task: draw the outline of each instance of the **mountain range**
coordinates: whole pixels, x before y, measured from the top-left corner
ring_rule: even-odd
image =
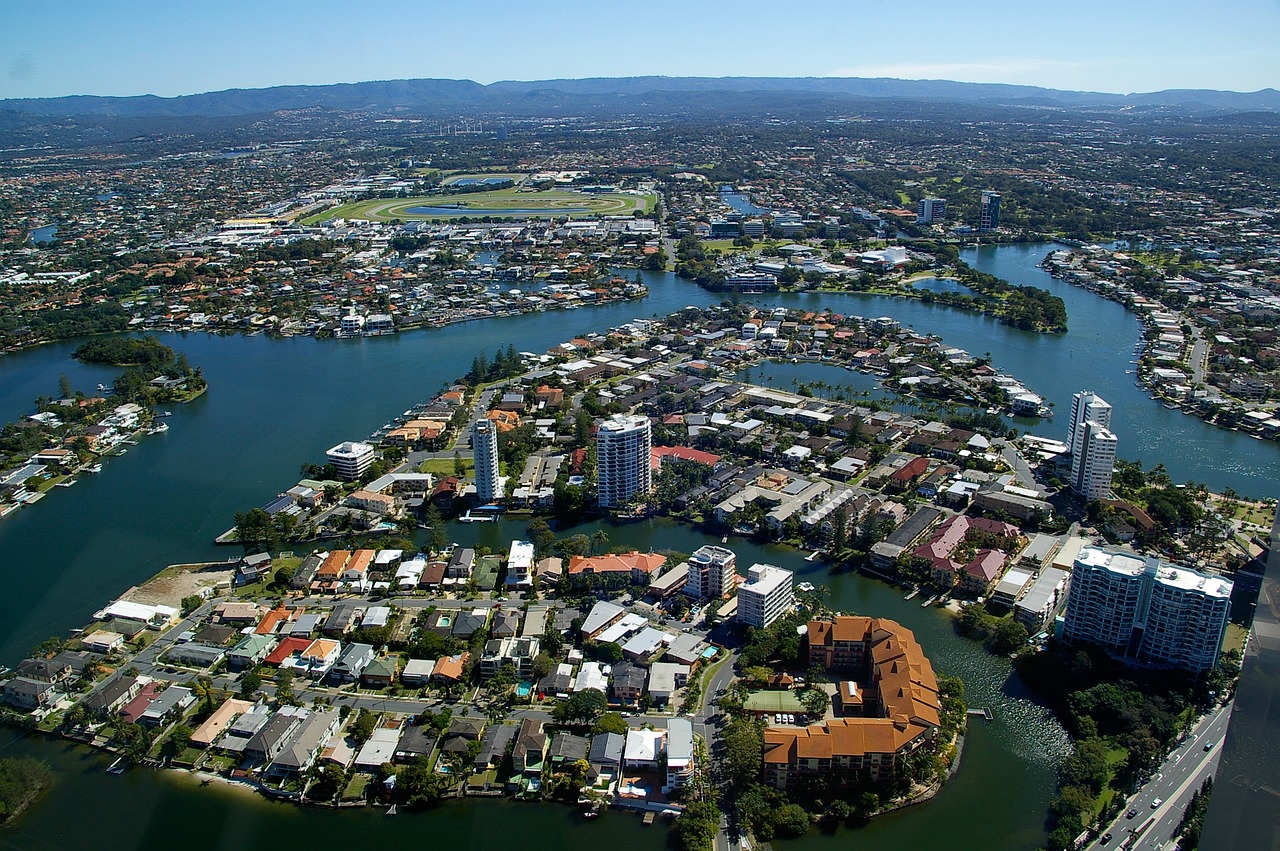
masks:
[[[365,112],[407,111],[425,115],[484,113],[532,114],[538,112],[593,109],[607,103],[612,112],[663,113],[685,109],[709,109],[747,101],[763,107],[783,107],[794,101],[820,102],[832,107],[844,105],[854,109],[870,100],[970,102],[989,106],[1071,110],[1130,111],[1201,114],[1248,112],[1280,112],[1280,92],[1270,88],[1249,93],[1209,90],[1173,90],[1128,94],[1070,91],[1019,85],[882,78],[843,78],[671,77],[651,76],[496,82],[486,86],[469,80],[421,79],[229,90],[165,98],[149,95],[118,97],[83,95],[65,97],[0,100],[0,110],[44,116],[179,117],[226,117],[315,108]]]

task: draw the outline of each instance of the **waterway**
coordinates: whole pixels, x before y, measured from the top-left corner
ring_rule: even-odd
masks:
[[[52,224],[33,229],[30,233],[30,238],[32,242],[37,244],[51,242],[55,241],[59,226],[56,224]]]
[[[148,437],[93,476],[0,520],[0,559],[7,590],[0,598],[0,664],[13,664],[38,641],[85,623],[96,609],[168,563],[226,558],[230,551],[210,545],[238,511],[263,503],[296,480],[300,462],[322,460],[324,449],[341,440],[362,437],[466,371],[478,349],[492,354],[513,340],[520,350],[540,351],[575,335],[722,299],[665,273],[643,273],[650,294],[641,301],[497,319],[393,336],[343,341],[187,334],[162,337],[205,371],[211,390],[191,404],[174,407],[168,433]],[[967,261],[1016,283],[1046,287],[1067,301],[1071,331],[1058,337],[1017,331],[988,318],[939,305],[861,294],[767,294],[764,304],[892,317],[979,355],[990,352],[997,367],[1011,372],[1066,412],[1073,392],[1088,387],[1112,402],[1121,456],[1165,464],[1176,481],[1190,479],[1255,495],[1269,494],[1280,475],[1280,447],[1210,427],[1152,402],[1125,373],[1139,332],[1137,321],[1120,306],[1051,279],[1035,266],[1051,245],[969,249]],[[936,800],[922,808],[877,820],[852,836],[913,847],[1033,848],[1043,841],[1042,815],[1053,788],[1053,768],[1065,739],[1044,710],[1027,700],[1005,664],[952,633],[944,614],[907,602],[891,587],[856,575],[825,576],[824,569],[782,549],[755,550],[734,540],[745,569],[753,560],[774,561],[831,586],[837,608],[897,618],[915,631],[938,669],[964,678],[971,705],[992,707],[996,721],[974,723],[961,772]],[[531,820],[546,820],[553,841],[595,841],[597,827],[557,834],[555,808],[508,809],[490,802],[394,819],[297,811],[193,789],[140,772],[114,779],[58,745],[24,742],[2,752],[31,748],[66,771],[57,788],[25,817],[17,835],[65,838],[40,844],[24,837],[24,847],[114,847],[138,847],[147,837],[181,835],[199,823],[210,847],[264,847],[278,835],[391,839],[436,828],[466,845],[495,839],[494,830],[522,836]],[[77,344],[67,341],[0,358],[0,422],[30,412],[34,396],[57,393],[59,373],[87,392],[114,379],[116,369],[78,365],[68,357]],[[610,531],[614,543],[694,549],[703,536],[674,525],[635,524]],[[633,847],[661,843],[662,830],[632,828],[630,819],[601,818],[604,841]],[[503,547],[517,531],[479,523],[454,535],[494,536],[492,546]],[[120,811],[138,813],[137,828],[119,826],[120,844],[103,846],[102,824],[117,824]],[[1065,414],[1033,428],[1061,438]],[[807,850],[832,841],[816,834],[794,844]],[[779,372],[807,364],[756,368]],[[849,385],[866,378],[849,372]]]

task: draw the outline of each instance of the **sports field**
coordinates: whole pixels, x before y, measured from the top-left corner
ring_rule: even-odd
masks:
[[[589,194],[565,190],[523,191],[513,188],[486,192],[476,192],[459,195],[367,200],[344,204],[307,217],[303,224],[313,224],[333,218],[360,219],[379,222],[425,220],[446,220],[464,217],[527,218],[577,217],[611,215],[629,215],[638,210],[645,212],[652,210],[657,196],[614,193],[606,194]]]

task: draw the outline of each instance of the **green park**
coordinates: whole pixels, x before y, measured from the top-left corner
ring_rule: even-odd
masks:
[[[489,217],[506,218],[551,218],[585,216],[631,215],[638,211],[643,213],[652,211],[657,196],[622,193],[585,193],[567,190],[531,190],[508,188],[460,195],[368,199],[343,204],[309,216],[303,223],[309,225],[332,219],[359,219],[378,222],[440,220]]]

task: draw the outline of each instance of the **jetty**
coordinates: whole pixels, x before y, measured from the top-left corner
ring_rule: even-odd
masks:
[[[462,516],[457,518],[459,522],[469,523],[488,522],[494,522],[498,519],[498,515],[493,513],[474,514],[469,510]]]
[[[979,716],[988,721],[994,720],[994,716],[989,708],[972,708],[967,710],[967,716]]]

